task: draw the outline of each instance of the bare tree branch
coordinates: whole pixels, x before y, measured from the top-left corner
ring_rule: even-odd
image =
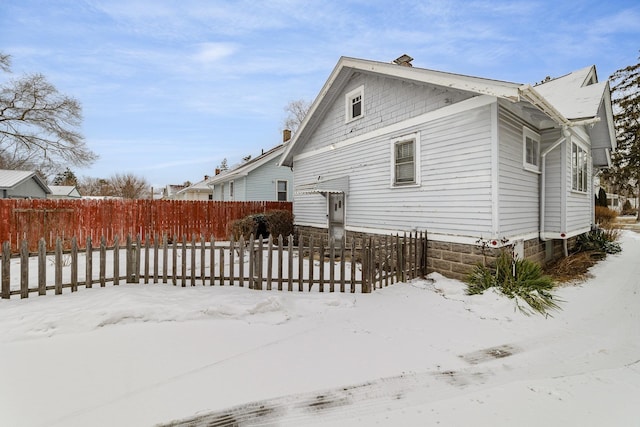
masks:
[[[75,99],[62,94],[40,74],[29,74],[17,79],[9,80],[0,84],[0,163],[9,168],[16,168],[24,165],[27,158],[30,162],[60,169],[68,165],[83,166],[89,165],[97,159],[97,155],[88,148],[79,129],[82,122],[81,104]],[[0,54],[0,70],[10,72],[10,56]]]

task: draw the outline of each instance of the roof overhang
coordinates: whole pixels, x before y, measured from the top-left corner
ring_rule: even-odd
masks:
[[[341,193],[348,194],[349,188],[349,177],[347,176],[310,183],[301,184],[295,187],[294,192],[296,195],[309,194],[318,194]]]

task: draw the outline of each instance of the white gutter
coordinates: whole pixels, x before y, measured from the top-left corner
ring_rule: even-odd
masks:
[[[540,198],[541,196],[540,205],[539,223],[540,225],[540,240],[544,241],[551,240],[544,236],[545,225],[546,191],[546,157],[550,152],[556,148],[570,136],[570,132],[566,126],[564,126],[562,131],[563,135],[548,148],[541,153],[541,167]]]
[[[559,124],[566,126],[570,126],[571,122],[566,118],[538,92],[530,85],[526,84],[519,87],[520,97],[535,106]]]

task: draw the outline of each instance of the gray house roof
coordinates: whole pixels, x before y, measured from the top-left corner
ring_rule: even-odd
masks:
[[[321,120],[327,108],[329,108],[353,74],[357,72],[382,75],[403,80],[435,85],[467,91],[479,95],[488,95],[515,103],[524,102],[532,105],[542,117],[548,117],[553,123],[564,126],[571,126],[592,123],[598,128],[594,130],[601,141],[599,146],[594,147],[602,152],[615,148],[615,136],[610,108],[610,92],[608,82],[597,83],[594,65],[556,79],[535,86],[463,75],[389,63],[345,57],[341,57],[301,124],[298,130],[284,152],[280,164],[286,166],[292,166],[293,156],[298,153]],[[593,157],[604,158],[603,155]]]
[[[217,175],[208,178],[196,183],[177,192],[176,195],[189,192],[211,192],[211,187],[216,184],[224,183],[235,179],[239,177],[246,176],[253,171],[268,162],[282,155],[287,143],[283,143],[271,149],[252,159],[238,165]]]
[[[51,191],[50,197],[57,198],[80,198],[82,197],[79,192],[75,186],[61,186],[51,185],[49,187]]]
[[[35,181],[37,185],[41,187],[45,194],[51,194],[51,191],[45,182],[33,171],[11,170],[4,170],[0,169],[0,190],[10,190],[31,179]]]

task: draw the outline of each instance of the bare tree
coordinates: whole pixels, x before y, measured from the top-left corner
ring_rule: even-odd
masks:
[[[295,133],[302,122],[308,111],[311,106],[311,102],[305,100],[299,99],[301,100],[290,101],[284,109],[287,114],[284,124],[284,128],[290,130]]]
[[[125,174],[116,174],[111,177],[109,181],[114,191],[114,195],[120,197],[128,199],[138,199],[151,197],[151,189],[150,185],[145,178],[137,176],[131,173]]]
[[[12,169],[23,168],[36,168],[47,173],[61,170],[68,165],[85,166],[89,165],[97,159],[97,155],[88,148],[79,130],[82,119],[81,107],[78,101],[62,94],[39,73],[25,75],[17,79],[3,81],[0,85],[0,165],[4,168]],[[0,54],[0,71],[10,73],[10,55]]]
[[[88,177],[85,176],[80,179],[77,184],[78,190],[83,196],[115,196],[114,190],[111,184],[108,179]]]

